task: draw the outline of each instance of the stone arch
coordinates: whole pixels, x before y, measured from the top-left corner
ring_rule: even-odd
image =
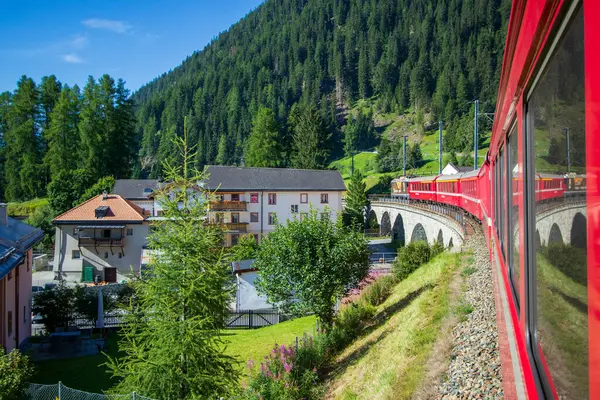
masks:
[[[386,212],[384,212],[381,219],[380,228],[380,233],[382,236],[386,236],[390,235],[391,231],[391,223],[389,214],[386,210]]]
[[[442,229],[439,229],[439,231],[437,237],[437,242],[442,244],[443,246],[444,242],[443,233]]]
[[[564,244],[562,233],[559,226],[558,227],[557,223],[553,223],[551,227],[551,228],[548,241],[548,245],[555,244],[555,243]]]
[[[392,229],[391,234],[392,232],[392,239],[393,241],[397,241],[402,246],[404,246],[406,240],[404,222],[402,217],[400,213],[398,213],[395,219]]]
[[[536,229],[535,238],[536,249],[540,249],[542,246],[541,237],[538,229],[537,231]]]
[[[367,228],[371,229],[379,227],[379,223],[378,221],[376,212],[374,210],[370,210],[367,217]]]
[[[587,219],[582,213],[578,212],[574,217],[572,222],[571,233],[571,245],[578,248],[583,249],[587,249]]]
[[[411,242],[418,241],[424,241],[428,243],[428,240],[426,232],[422,224],[421,223],[417,223],[414,228],[411,237]]]

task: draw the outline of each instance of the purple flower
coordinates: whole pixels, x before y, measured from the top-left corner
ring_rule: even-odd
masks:
[[[253,369],[254,365],[254,360],[250,359],[249,359],[246,364],[247,368],[249,369]]]
[[[316,367],[315,366],[313,369],[313,373],[315,373],[316,375],[317,371]]]
[[[287,361],[283,363],[284,371],[285,369],[286,373],[290,373],[292,369],[293,365],[293,364],[291,361],[288,365]]]
[[[262,363],[260,364],[261,368],[260,366],[261,370],[261,374],[262,372],[264,375],[265,370],[265,366],[264,363]]]

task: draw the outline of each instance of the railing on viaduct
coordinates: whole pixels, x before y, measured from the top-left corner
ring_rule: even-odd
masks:
[[[454,220],[462,227],[463,233],[466,233],[466,212],[460,208],[440,203],[426,202],[404,198],[394,197],[387,195],[370,195],[369,199],[371,203],[382,203],[399,204],[412,207],[434,213]]]

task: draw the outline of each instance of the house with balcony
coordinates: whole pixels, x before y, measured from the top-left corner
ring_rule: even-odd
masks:
[[[102,280],[108,282],[122,281],[139,274],[143,248],[146,244],[149,231],[149,212],[119,195],[106,193],[97,196],[56,217],[53,221],[56,228],[54,272],[58,279],[73,281],[93,281],[97,275]]]
[[[215,193],[211,199],[208,218],[210,223],[219,224],[225,230],[225,245],[229,247],[236,244],[241,234],[253,234],[258,242],[267,234],[274,230],[277,222],[282,223],[295,218],[302,219],[308,212],[311,206],[324,214],[329,211],[329,218],[335,218],[342,210],[342,194],[347,190],[339,170],[309,170],[278,168],[252,168],[229,166],[210,166],[207,168],[208,180],[202,183],[206,189]]]
[[[9,217],[8,218],[6,204],[0,202],[0,347],[6,351],[10,351],[19,346],[24,339],[31,335],[31,315],[33,247],[43,239],[43,231]]]

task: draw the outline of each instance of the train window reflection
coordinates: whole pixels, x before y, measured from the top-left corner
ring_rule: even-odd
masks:
[[[509,184],[508,191],[509,201],[507,206],[510,210],[509,228],[508,232],[510,243],[509,268],[510,275],[517,298],[518,299],[520,284],[520,258],[519,245],[520,247],[519,234],[520,206],[521,191],[519,181],[522,177],[522,170],[518,156],[518,133],[514,127],[508,139],[508,170]]]
[[[535,229],[527,233],[535,236],[535,333],[541,352],[537,356],[538,367],[542,371],[544,363],[560,399],[582,399],[588,397],[587,257],[586,239],[587,219],[585,200],[585,112],[583,16],[581,8],[576,14],[556,48],[531,95],[528,105],[528,135],[533,135],[531,160],[535,163],[535,182],[529,195],[534,202]]]

